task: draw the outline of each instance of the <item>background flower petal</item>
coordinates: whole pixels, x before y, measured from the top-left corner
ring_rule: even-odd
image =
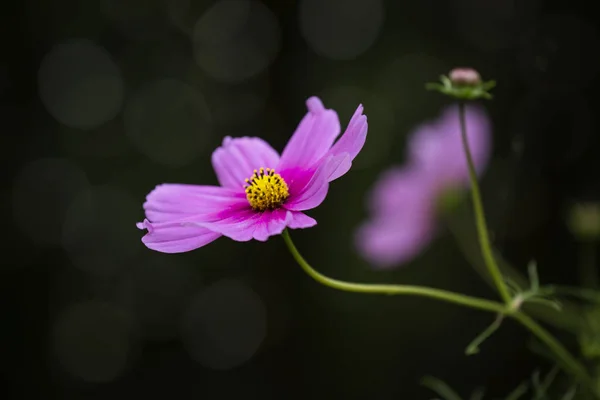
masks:
[[[311,97],[306,102],[308,112],[303,118],[282,153],[280,164],[277,168],[278,172],[297,167],[310,168],[328,152],[339,134],[341,129],[337,113],[333,110],[325,108],[319,98],[315,97]]]
[[[367,197],[368,208],[372,214],[385,216],[395,214],[407,210],[417,209],[423,205],[429,205],[434,201],[435,191],[431,186],[431,181],[423,177],[423,173],[416,168],[409,166],[403,167],[393,167],[382,172],[373,186]]]
[[[427,214],[418,215],[406,213],[395,218],[379,218],[369,221],[358,229],[355,236],[355,242],[358,252],[376,268],[391,268],[410,261],[422,251],[429,243],[433,236],[434,231],[432,221]]]
[[[467,164],[462,144],[458,106],[456,105],[447,108],[438,119],[420,126],[413,131],[409,143],[409,162],[414,164],[427,171],[427,178],[436,180],[439,185],[468,185],[469,180]],[[489,161],[491,150],[491,123],[483,107],[476,105],[467,105],[466,110],[466,116],[467,134],[469,145],[477,171],[480,175]]]
[[[374,186],[368,197],[368,203],[371,214],[370,219],[358,229],[355,236],[357,249],[364,258],[378,267],[388,268],[410,260],[418,254],[429,242],[434,235],[435,225],[435,193],[430,185],[431,181],[422,178],[422,171],[409,166],[403,168],[397,167],[389,169],[382,174]]]
[[[268,143],[261,139],[256,137],[243,137],[237,138],[225,137],[221,146],[214,151],[212,155],[212,164],[219,182],[222,186],[243,192],[244,180],[250,177],[255,169],[264,168],[275,168],[279,162],[279,154]]]

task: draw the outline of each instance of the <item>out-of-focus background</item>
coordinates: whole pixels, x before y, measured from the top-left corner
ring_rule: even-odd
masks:
[[[464,394],[484,385],[490,395],[504,395],[546,362],[528,353],[526,332],[509,322],[473,356],[465,357],[464,348],[494,316],[422,298],[364,296],[337,292],[313,282],[293,261],[279,237],[265,242],[237,243],[225,238],[189,254],[165,255],[145,249],[135,223],[143,219],[143,198],[157,183],[216,184],[209,157],[225,136],[261,136],[281,150],[305,112],[304,99],[316,94],[339,114],[343,127],[361,102],[369,119],[369,137],[351,172],[332,184],[327,200],[309,214],[319,221],[314,229],[291,232],[301,252],[321,272],[349,280],[429,285],[491,298],[495,295],[468,265],[454,238],[444,230],[427,251],[405,266],[389,271],[375,271],[353,250],[353,231],[366,216],[364,196],[382,170],[403,161],[406,135],[418,124],[435,116],[449,100],[423,87],[456,66],[471,66],[498,83],[494,100],[485,103],[494,125],[494,157],[481,183],[496,246],[521,271],[532,257],[537,259],[543,281],[576,284],[579,249],[565,225],[565,212],[573,200],[598,200],[598,86],[600,35],[591,13],[593,2],[442,0],[399,1],[355,0],[246,1],[242,0],[34,0],[6,4],[0,69],[1,115],[0,153],[3,161],[2,216],[0,367],[8,398],[110,399],[124,397],[190,399],[261,398],[429,399],[436,396],[418,384],[423,374],[439,377]]]

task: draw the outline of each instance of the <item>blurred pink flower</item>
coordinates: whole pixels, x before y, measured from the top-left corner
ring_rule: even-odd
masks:
[[[144,205],[146,219],[137,226],[148,231],[141,241],[150,249],[166,253],[186,252],[204,246],[223,235],[237,241],[259,240],[264,242],[271,236],[281,234],[286,227],[293,229],[313,227],[317,222],[302,212],[316,207],[322,203],[328,191],[329,183],[348,172],[354,159],[365,143],[368,126],[362,105],[357,108],[344,134],[336,141],[341,129],[336,111],[325,108],[319,98],[311,97],[306,101],[308,112],[302,120],[280,156],[268,143],[257,137],[225,138],[221,147],[217,148],[212,155],[212,165],[221,186],[202,186],[179,184],[160,184],[149,194]]]
[[[410,261],[426,247],[436,234],[436,216],[439,198],[448,190],[465,188],[469,186],[468,166],[462,145],[458,106],[450,106],[437,119],[417,127],[410,135],[408,145],[408,155],[406,164],[386,170],[375,184],[368,198],[368,204],[371,217],[356,231],[356,247],[364,258],[378,268],[388,268]],[[472,156],[478,175],[486,168],[491,152],[491,124],[483,108],[469,104],[466,108],[467,135]]]

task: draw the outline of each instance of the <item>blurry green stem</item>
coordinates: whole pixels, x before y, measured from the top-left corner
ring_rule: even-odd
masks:
[[[484,213],[482,201],[475,169],[468,142],[465,117],[465,103],[461,101],[459,104],[459,115],[460,121],[462,142],[468,166],[471,188],[472,198],[476,221],[476,225],[478,233],[479,242],[484,260],[489,272],[500,295],[505,304],[510,304],[512,300],[508,290],[505,284],[499,268],[494,258],[489,238],[487,225]]]
[[[484,299],[443,290],[426,287],[409,285],[368,284],[347,282],[326,276],[312,268],[299,252],[295,246],[287,230],[283,230],[282,236],[292,256],[301,267],[311,278],[325,286],[342,291],[358,293],[394,295],[409,295],[433,298],[473,308],[496,313],[513,318],[529,329],[536,337],[550,348],[564,366],[565,370],[569,371],[577,380],[591,387],[592,381],[584,367],[548,332],[530,317],[515,308],[513,304],[505,305],[501,303]]]
[[[599,395],[595,389],[595,383],[585,368],[571,355],[567,349],[546,330],[533,319],[524,313],[518,312],[511,315],[511,316],[532,332],[536,337],[552,350],[560,363],[566,371],[572,374],[575,378],[577,380],[591,389],[597,398],[600,398]]]

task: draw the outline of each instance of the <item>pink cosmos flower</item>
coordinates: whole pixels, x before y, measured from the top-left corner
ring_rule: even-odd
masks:
[[[325,107],[317,97],[310,97],[306,103],[308,112],[302,120],[280,156],[267,142],[255,137],[225,138],[221,146],[212,153],[212,163],[220,186],[203,186],[179,184],[160,184],[149,194],[144,205],[146,219],[137,226],[148,231],[141,241],[150,249],[165,253],[176,253],[189,251],[204,246],[223,235],[237,241],[248,241],[252,239],[266,241],[268,237],[281,234],[286,227],[293,229],[311,227],[317,224],[315,220],[302,212],[319,206],[326,196],[330,182],[345,174],[350,169],[352,162],[365,143],[368,126],[362,105],[358,106],[344,134],[336,141],[341,129],[337,113]]]
[[[459,115],[457,105],[446,109],[438,119],[424,124],[416,128],[409,138],[407,163],[401,167],[394,167],[384,172],[372,190],[368,198],[368,202],[371,218],[356,231],[356,247],[363,257],[377,267],[386,268],[408,262],[421,252],[436,235],[436,215],[439,197],[450,190],[462,189],[469,186],[469,176],[467,162],[462,145]],[[491,150],[491,125],[485,111],[477,106],[466,106],[467,136],[476,171],[480,174],[487,165]]]

